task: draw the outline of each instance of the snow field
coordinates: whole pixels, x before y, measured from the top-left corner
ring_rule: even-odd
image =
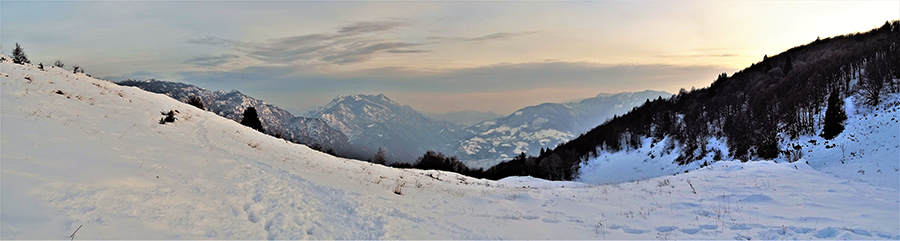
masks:
[[[658,173],[637,178],[622,174],[617,178],[639,181],[593,186],[576,182],[551,182],[516,176],[495,182],[438,171],[400,170],[349,159],[337,158],[265,135],[237,123],[160,95],[114,84],[56,68],[40,71],[30,65],[23,66],[0,62],[0,117],[0,239],[66,239],[80,226],[76,239],[557,239],[900,239],[900,199],[897,189],[820,172],[802,163],[722,162],[685,174]],[[159,125],[160,110],[178,110],[177,122]]]

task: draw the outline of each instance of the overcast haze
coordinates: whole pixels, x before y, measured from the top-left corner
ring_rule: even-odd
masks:
[[[10,53],[15,43],[21,43],[32,62],[48,64],[58,59],[85,67],[88,74],[113,80],[152,78],[189,83],[209,89],[238,90],[265,101],[294,111],[325,104],[337,95],[383,93],[397,101],[427,112],[474,110],[506,114],[528,105],[592,97],[603,92],[639,91],[649,89],[676,92],[681,88],[706,87],[722,72],[730,74],[761,60],[763,55],[772,55],[817,38],[868,30],[900,17],[900,1],[664,1],[512,2],[219,2],[194,1],[188,2],[33,2],[1,1],[0,6],[0,41],[4,55]]]

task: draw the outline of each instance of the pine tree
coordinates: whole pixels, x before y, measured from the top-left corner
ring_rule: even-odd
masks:
[[[62,68],[64,67],[64,63],[59,60],[56,60],[56,63],[55,61],[54,66],[61,68]]]
[[[245,111],[243,115],[243,120],[242,118],[241,124],[252,128],[260,132],[264,132],[264,130],[258,116],[257,112],[254,107],[248,107]]]
[[[829,95],[828,102],[828,106],[825,115],[825,120],[822,137],[829,140],[834,138],[844,130],[844,122],[847,118],[843,105],[843,101],[839,95],[839,91],[835,90]]]
[[[18,64],[23,64],[30,63],[23,49],[17,42],[15,47],[12,53],[13,55],[13,63]]]

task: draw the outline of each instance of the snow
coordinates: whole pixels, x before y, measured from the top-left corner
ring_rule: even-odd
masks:
[[[602,185],[579,182],[552,182],[526,177],[512,177],[494,182],[441,171],[403,170],[331,156],[254,131],[235,122],[166,97],[53,68],[41,72],[33,65],[23,66],[0,62],[0,117],[0,149],[0,239],[67,239],[81,224],[75,239],[624,239],[900,239],[900,197],[896,188],[874,184],[866,179],[850,179],[815,169],[815,155],[809,155],[811,167],[803,161],[792,163],[723,161],[685,174],[643,177],[636,181]],[[160,110],[178,109],[176,122],[159,125]],[[864,162],[885,150],[880,148],[855,161]]]

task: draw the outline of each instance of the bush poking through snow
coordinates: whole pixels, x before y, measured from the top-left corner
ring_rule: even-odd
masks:
[[[159,122],[159,124],[171,123],[178,119],[174,115],[178,112],[175,110],[171,110],[167,112],[163,111],[160,112],[160,114],[165,116],[161,118]]]
[[[663,179],[658,182],[657,187],[661,187],[670,186],[670,181],[667,179]]]
[[[56,60],[54,64],[53,64],[55,67],[62,68],[64,67],[64,63],[59,60]]]
[[[201,98],[197,96],[190,97],[186,103],[196,107],[202,110],[207,110],[204,108],[204,104]]]

